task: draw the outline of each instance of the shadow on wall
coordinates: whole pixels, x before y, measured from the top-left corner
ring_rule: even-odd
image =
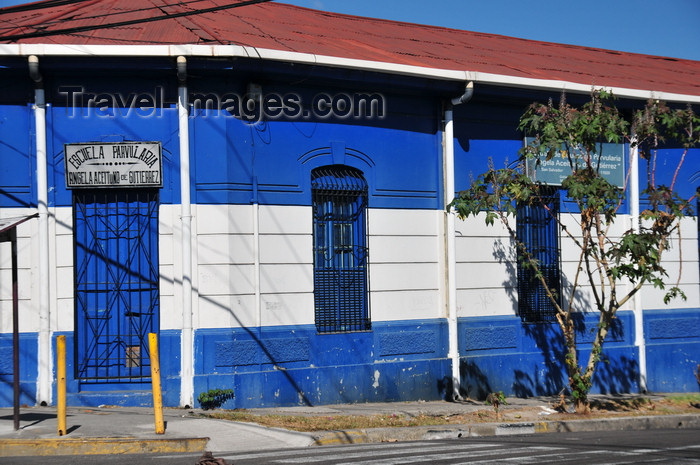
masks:
[[[505,353],[497,354],[491,349],[462,363],[461,367],[464,383],[465,394],[473,398],[483,399],[496,389],[518,397],[549,396],[568,391],[568,376],[564,361],[567,352],[560,327],[556,322],[525,323],[514,320],[513,324],[522,335],[517,348]],[[597,365],[594,380],[593,392],[612,393],[632,392],[637,388],[638,366],[633,348],[626,343],[624,324],[631,320],[619,318],[614,321],[604,344],[601,361]],[[581,310],[573,315],[580,366],[587,363],[598,322],[598,313],[592,310],[594,306],[588,295],[579,293],[573,300],[572,307]],[[513,312],[517,318],[518,300],[517,289],[511,284],[517,280],[516,259],[512,248],[499,240],[494,243],[493,257],[506,267],[506,278],[503,283],[513,305]],[[564,275],[562,285],[565,293],[573,287]]]
[[[192,291],[200,300],[205,301],[227,311],[237,323],[240,328],[248,334],[264,355],[274,365],[276,365],[276,357],[271,352],[262,337],[257,333],[256,329],[245,326],[233,309],[223,304],[208,296],[200,294],[199,289],[193,286]],[[279,370],[284,376],[288,383],[297,394],[300,405],[310,406],[313,404],[291,374],[285,370]],[[112,265],[120,270],[121,272],[131,276],[138,276],[137,273],[122,264],[112,261]],[[182,285],[182,280],[164,276],[160,273],[158,278],[162,281],[166,281],[171,284]],[[58,226],[72,230],[73,226],[62,221],[53,214],[51,216]]]
[[[449,401],[455,398],[454,395],[454,385],[452,381],[451,377],[446,376],[437,381],[437,390],[441,398]],[[460,389],[460,396],[466,396],[464,389]],[[462,367],[460,367],[460,371],[462,372]],[[461,366],[463,363],[461,361]]]
[[[598,364],[594,378],[594,386],[602,393],[609,394],[630,393],[638,390],[639,368],[638,361],[623,355],[612,361],[604,356]]]
[[[559,329],[552,325],[535,324],[527,326],[526,332],[532,343],[537,345],[539,351],[480,356],[462,360],[461,371],[463,378],[461,395],[482,401],[492,392],[503,390],[507,395],[523,398],[539,396],[553,396],[561,393],[569,394],[567,373],[563,362],[565,351],[554,333]],[[609,347],[597,365],[592,393],[617,394],[637,391],[638,365],[634,357],[634,347]],[[586,343],[581,345],[585,346],[578,352],[582,363],[586,363],[590,350]]]
[[[541,362],[528,371],[514,369],[514,394],[520,397],[552,395],[568,391],[567,373],[564,363],[566,351],[560,329],[556,323],[546,324],[523,324],[524,331],[541,353]],[[628,393],[636,390],[639,370],[638,364],[629,348],[617,348],[609,346],[613,342],[624,341],[624,330],[622,320],[615,319],[603,347],[601,359],[596,366],[592,391],[608,394]],[[578,347],[579,365],[584,367],[588,362],[591,344],[597,324],[596,314],[580,314],[573,315]]]
[[[532,323],[523,325],[523,330],[532,343],[540,352],[540,363],[533,364],[531,369],[527,371],[518,369],[514,370],[514,380],[513,389],[516,396],[523,397],[551,395],[556,394],[562,390],[566,384],[566,370],[564,362],[566,351],[564,346],[561,342],[560,329],[556,323]]]
[[[29,201],[26,199],[14,194],[8,190],[0,188],[0,199],[3,199],[3,203],[7,202],[8,203],[13,204],[14,207],[31,208],[36,208],[36,201]]]
[[[464,382],[460,391],[460,393],[463,397],[481,400],[485,400],[488,395],[493,391],[492,387],[489,382],[489,378],[479,367],[475,361],[460,360],[460,372],[462,375]]]
[[[518,367],[513,369],[512,394],[518,397],[530,397],[556,394],[565,386],[566,378],[566,370],[563,362],[566,352],[562,339],[561,331],[556,322],[528,323],[522,322],[522,332],[526,335],[527,346],[532,347],[540,353],[534,357],[526,356],[529,361],[519,360]],[[517,282],[516,254],[513,246],[508,247],[500,240],[494,243],[493,256],[498,262],[506,267],[506,279],[503,284],[512,303],[515,315],[519,317],[517,288],[511,284]],[[584,330],[582,319],[577,325],[576,332]],[[561,288],[566,289],[569,287],[565,281]],[[523,369],[526,364],[530,365],[531,369]],[[528,351],[523,346],[520,351]]]

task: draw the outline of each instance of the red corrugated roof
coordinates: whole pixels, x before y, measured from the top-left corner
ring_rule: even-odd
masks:
[[[193,1],[155,0],[85,0],[65,5],[54,1],[38,2],[34,5],[51,4],[55,6],[20,12],[0,8],[0,43],[103,44],[231,44],[278,50],[449,70],[471,71],[537,79],[558,80],[594,86],[604,86],[692,95],[700,95],[700,62],[521,39],[504,36],[331,13],[271,2],[144,23],[79,32],[6,40],[2,37],[28,33],[107,24],[230,5],[236,0],[197,0]]]

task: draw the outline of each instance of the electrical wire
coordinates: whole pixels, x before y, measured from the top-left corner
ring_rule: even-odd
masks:
[[[68,19],[79,19],[83,21],[100,18],[109,18],[121,15],[127,15],[135,13],[146,12],[153,10],[157,10],[163,14],[163,6],[178,6],[185,7],[191,4],[204,2],[209,0],[190,0],[186,1],[181,1],[172,4],[154,5],[143,8],[137,8],[129,10],[119,11],[112,11],[108,14],[74,17]],[[6,11],[6,9],[0,9],[0,23],[3,19],[2,14],[36,10],[61,6],[77,5],[84,2],[93,0],[49,0],[38,3],[34,3],[29,5],[22,5],[18,7],[11,7],[7,9],[12,11]],[[33,27],[38,31],[38,27],[31,25],[20,25],[9,20],[3,20],[10,25],[4,26],[0,26],[0,39],[3,30],[8,30],[25,29]],[[40,26],[41,30],[46,30],[53,25],[65,22],[67,18],[60,18],[50,21],[43,21]],[[18,8],[15,12],[14,8]]]
[[[19,5],[0,8],[0,14],[23,12],[56,7],[61,6],[74,4],[78,4],[89,0],[45,0],[45,1]]]
[[[208,0],[190,0],[186,1],[180,1],[176,3],[158,5],[154,4],[151,6],[121,11],[112,11],[107,14],[103,14],[88,16],[73,17],[69,19],[80,19],[81,21],[100,18],[109,18],[124,15],[155,10],[162,12],[163,7],[186,7],[192,4],[200,3],[210,1]],[[77,4],[87,1],[94,1],[92,0],[49,0],[40,3],[37,7],[36,4],[29,4],[34,8],[21,9],[16,12],[27,11],[31,11],[46,8],[44,5],[49,4],[47,7],[51,8],[57,6],[63,6]],[[60,18],[55,20],[42,22],[41,27],[43,30],[52,25],[64,22],[66,19]],[[0,9],[0,21],[2,21],[2,15],[6,13],[13,13],[16,11],[7,11],[4,9]],[[0,29],[15,29],[21,26],[11,26],[4,27],[0,26]],[[30,26],[23,26],[21,27],[32,27]],[[12,6],[7,9],[12,9]]]
[[[0,36],[0,40],[5,41],[16,41],[30,38],[43,37],[62,34],[69,34],[131,25],[147,23],[169,19],[202,14],[230,9],[269,2],[270,0],[248,0],[232,4],[169,14],[148,18],[120,21],[102,24],[51,30],[43,30],[6,36]],[[88,0],[48,0],[52,3],[59,3],[64,4],[77,3]],[[177,6],[175,5],[160,5],[163,6]]]
[[[94,0],[45,0],[42,1],[26,4],[4,7],[0,8],[0,15],[10,13],[15,13],[39,10],[53,8],[61,6],[78,5],[85,2]],[[115,11],[103,16],[114,16],[120,14],[129,14],[127,13],[156,9],[161,8],[158,6],[152,6],[144,8],[140,8],[124,11]],[[164,6],[177,6],[203,2],[208,0],[189,0],[185,1],[181,1],[168,5],[161,5]]]

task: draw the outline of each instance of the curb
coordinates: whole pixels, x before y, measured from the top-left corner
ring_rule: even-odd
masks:
[[[628,431],[658,429],[673,429],[700,428],[700,415],[662,415],[658,416],[647,416],[592,420],[553,421],[537,423],[538,432],[544,433],[551,432],[581,432],[605,430],[606,431]]]
[[[136,454],[182,452],[203,452],[210,438],[151,439],[119,438],[57,438],[55,439],[0,439],[0,457],[19,456],[79,455]]]
[[[456,425],[448,427],[424,426],[416,427],[378,428],[323,432],[314,435],[314,445],[320,446],[329,445],[406,441],[471,437],[517,435],[564,432],[613,431],[629,431],[638,430],[700,428],[700,415],[661,415],[591,420],[570,420],[512,423],[488,423],[468,425]]]

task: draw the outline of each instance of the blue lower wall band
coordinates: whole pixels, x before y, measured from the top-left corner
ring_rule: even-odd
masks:
[[[447,355],[447,327],[445,319],[373,322],[372,331],[351,333],[317,334],[313,325],[252,328],[218,328],[195,330],[195,358],[194,397],[211,389],[234,389],[235,396],[222,404],[223,408],[245,408],[346,403],[445,399],[451,392],[451,362]],[[523,397],[558,394],[566,385],[566,375],[561,362],[563,350],[556,325],[525,325],[515,316],[464,318],[459,320],[460,369],[462,394],[475,399],[483,398],[490,392],[502,390],[506,395]],[[650,392],[697,392],[698,384],[695,373],[700,362],[700,309],[645,311],[647,387]],[[636,393],[639,389],[638,349],[634,344],[634,320],[632,312],[621,312],[603,348],[603,356],[594,379],[593,393]],[[151,387],[147,384],[104,384],[82,385],[75,379],[73,332],[53,334],[54,354],[56,336],[63,334],[67,339],[68,405],[89,405],[152,406]],[[180,330],[164,330],[159,333],[164,404],[175,407],[180,403]],[[21,404],[35,404],[37,367],[36,350],[38,337],[37,333],[23,333],[20,338]],[[1,334],[0,339],[0,406],[12,406],[12,334]],[[592,314],[582,318],[578,325],[580,360],[584,364],[590,350],[591,330],[596,322]]]

